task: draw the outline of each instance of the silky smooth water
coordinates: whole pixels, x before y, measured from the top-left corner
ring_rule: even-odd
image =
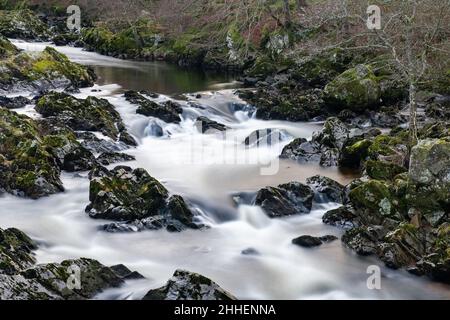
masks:
[[[323,224],[321,218],[326,211],[337,207],[337,204],[316,204],[311,214],[279,219],[269,219],[260,208],[246,205],[235,206],[231,196],[238,192],[252,192],[269,185],[273,186],[290,181],[303,181],[316,174],[325,175],[347,184],[355,175],[313,165],[303,165],[288,161],[280,161],[278,173],[268,176],[260,175],[266,161],[277,159],[282,147],[297,137],[311,138],[312,132],[321,128],[320,123],[297,123],[255,120],[251,112],[239,111],[234,106],[244,104],[230,89],[223,89],[236,84],[221,83],[219,91],[214,90],[220,82],[206,77],[201,83],[174,87],[158,80],[165,76],[167,65],[158,63],[142,63],[145,81],[137,80],[133,63],[110,58],[72,48],[60,47],[74,61],[95,66],[100,71],[101,83],[94,88],[84,89],[77,96],[82,98],[92,94],[109,100],[121,114],[128,128],[139,142],[139,147],[127,151],[138,159],[125,165],[145,168],[172,192],[183,195],[198,209],[209,228],[204,230],[190,230],[180,233],[169,233],[165,231],[150,231],[126,234],[110,234],[97,230],[105,221],[92,220],[84,212],[88,199],[89,181],[85,172],[80,175],[64,173],[62,178],[67,192],[35,201],[22,199],[7,195],[0,198],[0,228],[16,227],[28,233],[40,243],[37,258],[40,263],[59,261],[70,258],[87,257],[97,259],[107,265],[122,263],[146,276],[147,280],[129,281],[124,287],[103,292],[97,299],[138,299],[150,289],[163,285],[178,268],[200,273],[212,279],[241,299],[450,299],[449,287],[418,278],[405,272],[386,269],[378,259],[358,257],[337,241],[312,250],[291,245],[291,240],[301,235],[341,235],[341,230]],[[125,101],[120,92],[128,88],[149,90],[167,94],[160,96],[159,100],[170,99],[175,93],[184,107],[183,119],[180,125],[170,125],[136,114],[136,107]],[[255,130],[267,128],[284,130],[284,139],[276,146],[248,149],[241,143]],[[229,136],[226,141],[220,134],[200,134],[193,120],[200,114],[227,125]],[[382,290],[370,290],[367,286],[367,268],[371,265],[380,265],[382,272]],[[163,127],[166,136],[159,138],[149,135],[151,124],[156,121]],[[43,50],[44,44],[15,43],[21,47],[30,50]],[[234,164],[246,154],[249,158],[256,157],[264,164],[249,161],[244,164]],[[252,247],[260,254],[252,256],[243,255],[241,251]],[[30,106],[18,111],[35,117],[34,109]],[[202,91],[201,96],[187,94],[180,97],[180,93]],[[200,151],[203,161],[193,161]]]

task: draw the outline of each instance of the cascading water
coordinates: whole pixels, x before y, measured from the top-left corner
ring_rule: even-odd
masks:
[[[233,195],[244,193],[250,200],[253,193],[261,187],[294,181],[302,181],[318,173],[345,183],[354,178],[333,170],[281,160],[276,175],[260,175],[262,164],[240,161],[247,164],[231,164],[245,153],[251,158],[257,153],[264,160],[277,159],[281,148],[295,137],[311,137],[313,131],[320,128],[320,124],[257,120],[252,117],[252,110],[229,90],[211,91],[208,83],[203,85],[204,93],[183,95],[178,102],[184,106],[183,120],[178,126],[135,114],[136,106],[126,102],[121,93],[128,88],[125,83],[118,85],[107,76],[120,67],[124,79],[131,79],[136,71],[130,63],[85,52],[75,48],[58,48],[78,62],[102,67],[100,75],[104,84],[83,91],[75,96],[82,98],[91,95],[100,96],[109,100],[121,114],[130,131],[139,141],[139,147],[125,151],[138,159],[125,165],[145,168],[172,192],[182,194],[197,208],[210,228],[176,233],[161,231],[109,234],[98,229],[105,221],[92,220],[83,211],[88,202],[89,182],[86,174],[63,174],[65,193],[34,201],[5,195],[0,198],[0,227],[16,227],[28,233],[40,243],[37,258],[40,263],[60,261],[71,258],[87,257],[96,259],[107,265],[123,264],[143,274],[147,279],[127,282],[126,286],[104,292],[96,298],[103,299],[138,299],[150,289],[163,285],[176,269],[185,269],[200,273],[212,279],[241,299],[405,299],[450,298],[448,288],[410,275],[405,272],[385,269],[377,259],[359,257],[343,247],[339,240],[316,249],[304,249],[291,244],[291,240],[301,235],[342,235],[340,230],[323,224],[321,219],[324,213],[338,205],[315,203],[312,213],[281,219],[269,219],[260,208],[233,200]],[[270,145],[259,148],[245,145],[245,140],[253,131],[266,129],[278,130],[283,138],[277,146]],[[204,116],[228,126],[227,140],[220,134],[201,134],[195,124],[197,116]],[[380,265],[383,273],[382,290],[368,290],[367,285],[367,267],[374,264]],[[14,43],[25,49],[42,50],[43,44]],[[20,111],[36,117],[30,105]],[[193,161],[200,151],[203,161]],[[151,90],[158,91],[156,87],[142,87]],[[171,99],[162,94],[158,99]]]

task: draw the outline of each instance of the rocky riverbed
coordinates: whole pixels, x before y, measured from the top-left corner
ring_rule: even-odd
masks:
[[[423,297],[408,295],[432,281],[449,284],[450,132],[448,122],[448,96],[422,91],[419,142],[409,153],[403,90],[390,78],[388,67],[380,71],[376,60],[364,64],[339,52],[305,60],[294,69],[268,77],[254,72],[242,80],[253,87],[240,90],[186,94],[180,99],[156,93],[95,86],[96,77],[91,68],[75,63],[51,46],[40,52],[21,51],[3,36],[0,41],[2,75],[0,83],[0,200],[3,204],[0,217],[0,299],[65,299],[120,298],[171,299],[299,298],[378,298]],[[389,268],[407,270],[395,272],[383,268],[388,292],[372,293],[365,288],[366,266],[381,261]],[[278,160],[280,168],[274,176],[260,177],[261,163],[231,166],[213,161],[220,160],[218,150],[222,158],[258,155],[264,162]],[[81,271],[82,289],[67,290],[68,268],[74,266]],[[428,293],[439,298],[448,298],[448,286],[435,284]],[[201,145],[210,148],[199,163],[190,162]],[[48,35],[23,34],[21,38],[48,39]],[[330,268],[320,265],[324,258],[334,262]],[[221,138],[224,133],[232,134],[232,143]],[[351,254],[350,249],[363,257],[374,256],[360,260]],[[205,271],[213,280],[191,271]],[[281,288],[271,288],[275,279],[281,282]],[[194,268],[190,271],[178,270],[166,284],[175,269]],[[349,283],[356,278],[358,284],[350,288]],[[213,281],[220,281],[232,294]]]

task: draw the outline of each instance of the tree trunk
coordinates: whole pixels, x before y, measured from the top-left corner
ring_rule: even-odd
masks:
[[[410,83],[409,92],[410,108],[409,113],[410,111],[409,130],[409,150],[411,150],[418,142],[417,116],[417,102],[416,97],[417,91],[416,84],[413,82]]]
[[[283,0],[283,9],[285,17],[285,27],[290,27],[292,22],[291,18],[291,14],[290,9],[289,0]]]

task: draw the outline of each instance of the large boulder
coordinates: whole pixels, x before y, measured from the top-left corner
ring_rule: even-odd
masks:
[[[143,278],[138,273],[133,272],[124,266],[120,268],[116,266],[110,268],[103,265],[98,261],[84,258],[64,261],[60,263],[54,263],[35,265],[36,261],[33,250],[37,249],[36,243],[20,230],[14,229],[0,230],[0,300],[77,300],[92,299],[99,293],[106,289],[119,287],[125,283],[124,281],[131,278]],[[81,287],[77,287],[76,283],[72,281],[72,276],[79,274]],[[72,289],[68,284],[75,285]]]
[[[3,107],[9,109],[16,109],[25,107],[28,104],[30,104],[30,100],[26,98],[21,96],[15,97],[8,97],[0,96],[0,107]]]
[[[41,134],[37,124],[34,120],[3,108],[0,108],[0,189],[3,189],[13,194],[36,199],[40,197],[49,195],[60,192],[64,190],[60,177],[60,169],[52,148],[46,144],[45,138]]]
[[[299,214],[309,213],[312,208],[312,204],[314,197],[314,193],[311,188],[298,182],[293,182],[281,185],[277,187],[267,187],[258,191],[255,201],[255,205],[260,206],[269,217],[274,218]]]
[[[114,140],[123,142],[129,145],[136,145],[135,141],[128,133],[119,113],[115,109],[107,100],[94,97],[89,97],[86,99],[78,99],[64,93],[60,93],[52,92],[39,98],[36,107],[36,111],[40,113],[43,117],[53,119],[61,124],[65,125],[74,130],[85,131],[97,131]]]
[[[110,171],[102,167],[98,167],[91,172],[90,197],[91,202],[85,210],[91,217],[97,219],[104,219],[134,224],[138,223],[142,224],[148,229],[155,229],[166,228],[170,231],[179,231],[189,228],[198,229],[199,225],[194,222],[196,216],[188,207],[184,199],[178,196],[170,196],[166,188],[143,169],[132,169],[128,167],[120,166]],[[134,228],[127,229],[120,224],[105,226],[108,231],[130,231]]]
[[[301,138],[296,139],[284,148],[280,157],[287,159],[291,159],[303,163],[313,162],[318,163],[323,166],[337,166],[338,164],[340,152],[346,142],[349,138],[350,131],[344,123],[337,118],[329,118],[325,123],[322,132],[314,133],[311,141]]]
[[[332,105],[334,105],[342,109],[348,109],[356,111],[364,111],[368,108],[378,104],[380,102],[381,94],[381,90],[379,80],[374,73],[371,67],[366,65],[357,65],[357,66],[344,72],[329,83],[325,88],[325,100]]]
[[[425,140],[421,141],[412,149],[409,173],[409,176],[414,182],[422,184],[445,184],[450,185],[450,142],[443,140],[435,140]]]
[[[345,71],[352,60],[354,58],[343,50],[336,49],[320,52],[319,54],[309,55],[296,62],[296,66],[293,71],[293,75],[294,79],[311,86],[323,86]]]
[[[87,87],[92,86],[96,79],[95,73],[89,68],[70,61],[67,56],[48,46],[44,51],[37,53],[33,53],[9,51],[7,59],[0,60],[0,92],[10,93],[16,91],[43,91],[57,89],[63,89],[70,86],[74,88]],[[9,40],[2,39],[0,42],[7,43]]]
[[[181,121],[180,115],[182,114],[183,110],[181,106],[174,102],[170,100],[163,103],[157,103],[145,97],[141,94],[137,92],[133,91],[126,91],[125,96],[126,100],[133,104],[137,104],[138,106],[136,113],[151,117],[155,117],[160,119],[168,123],[180,123]]]
[[[51,35],[51,32],[46,24],[41,21],[31,10],[0,10],[0,34],[6,37],[11,38],[40,41],[45,41],[49,39]]]
[[[237,300],[233,295],[223,289],[217,284],[211,280],[199,274],[177,269],[172,278],[168,281],[166,285],[160,288],[151,290],[144,296],[143,300]]]

